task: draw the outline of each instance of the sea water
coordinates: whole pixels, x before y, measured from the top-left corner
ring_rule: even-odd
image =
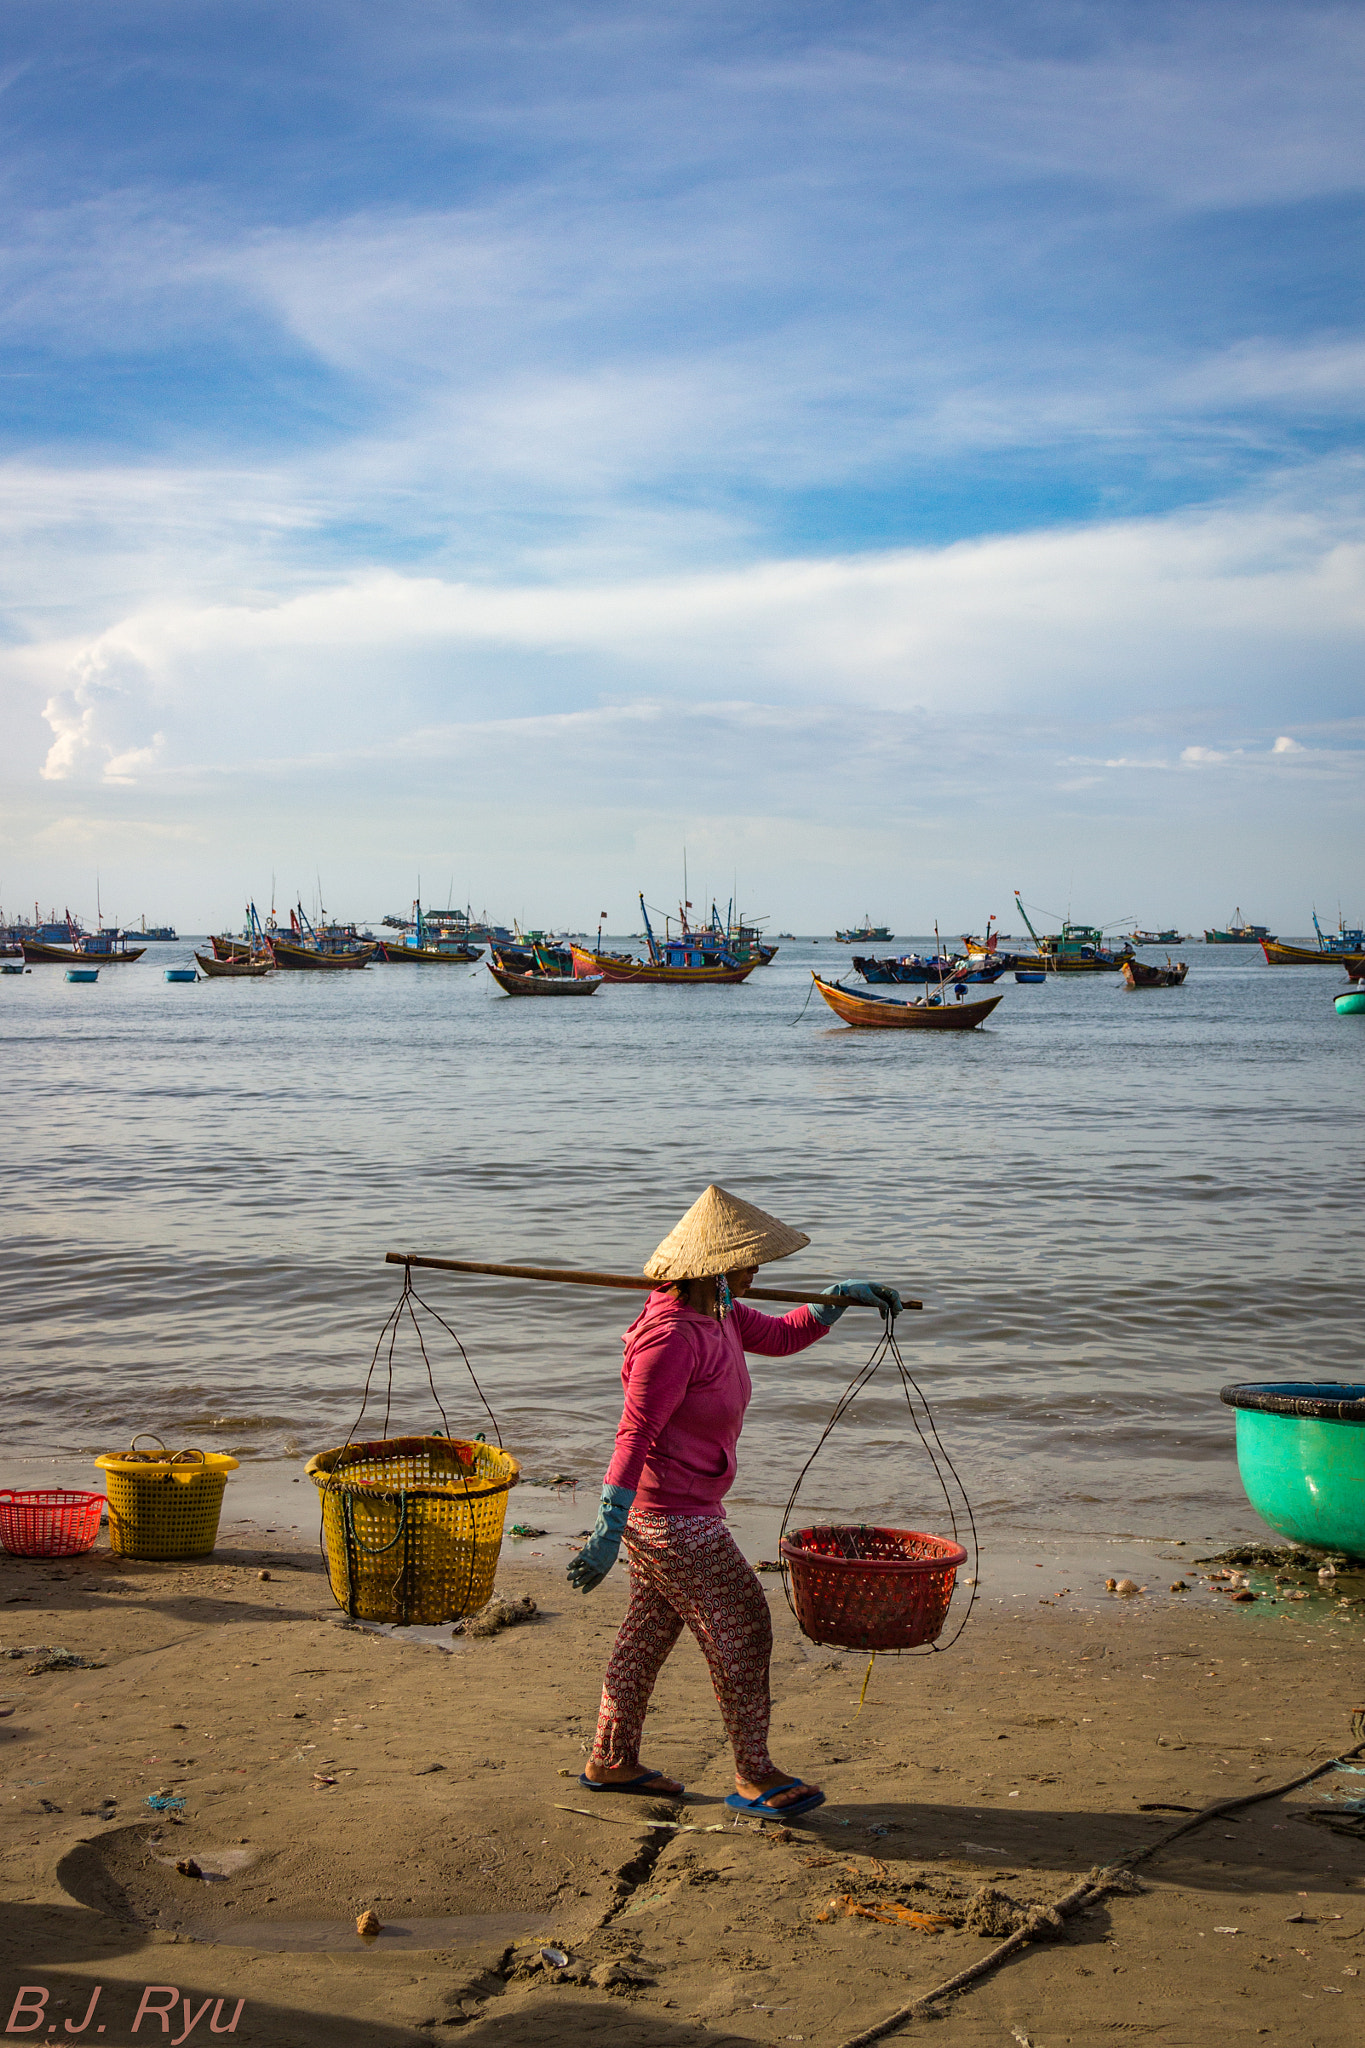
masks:
[[[1363,1021],[1336,1016],[1337,968],[1267,969],[1257,951],[1191,946],[1185,987],[1131,993],[1114,974],[996,985],[1004,998],[982,1031],[931,1035],[849,1031],[811,993],[810,969],[852,976],[849,950],[801,939],[737,988],[608,987],[578,1002],[507,1000],[480,964],[172,985],[157,970],[190,958],[190,945],[164,946],[79,988],[53,966],[1,981],[8,1227],[0,1296],[7,1391],[0,1484],[99,1483],[89,1456],[152,1430],[169,1445],[229,1450],[305,1522],[313,1494],[278,1492],[355,1425],[375,1343],[402,1285],[388,1250],[632,1272],[711,1180],[808,1232],[810,1249],[761,1276],[772,1285],[871,1274],[924,1301],[898,1332],[986,1531],[1055,1537],[1258,1531],[1238,1485],[1225,1381],[1365,1377],[1359,1272]],[[621,1293],[425,1273],[419,1291],[458,1333],[503,1433],[530,1478],[580,1477],[575,1527],[588,1519],[620,1409],[620,1333],[642,1303]],[[794,1359],[757,1359],[734,1505],[753,1517],[784,1501],[844,1385],[873,1349],[877,1318],[851,1309],[828,1339]],[[816,1514],[935,1527],[936,1488],[889,1375],[863,1394],[809,1473],[801,1501]],[[492,1431],[454,1343],[428,1320],[429,1361],[452,1429]],[[410,1327],[395,1349],[390,1433],[440,1424]],[[381,1356],[362,1432],[382,1433],[389,1361]],[[521,1492],[512,1519],[547,1498]]]

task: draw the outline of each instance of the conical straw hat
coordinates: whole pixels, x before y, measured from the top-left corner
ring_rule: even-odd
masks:
[[[810,1238],[712,1183],[669,1233],[644,1267],[645,1278],[666,1282],[717,1275],[786,1257],[809,1244]]]

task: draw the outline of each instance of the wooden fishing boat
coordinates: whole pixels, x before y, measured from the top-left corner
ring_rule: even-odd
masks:
[[[144,956],[145,946],[130,947],[124,934],[102,933],[85,935],[72,946],[62,946],[25,938],[22,942],[25,961],[34,964],[67,964],[93,960],[100,965],[132,964]]]
[[[1016,902],[1029,932],[1035,943],[1040,961],[1046,971],[1062,973],[1089,973],[1119,970],[1126,959],[1132,957],[1133,948],[1125,941],[1117,947],[1106,944],[1102,929],[1068,921],[1063,923],[1060,934],[1040,935],[1033,926],[1019,894],[1015,891]]]
[[[462,936],[447,937],[425,917],[419,899],[414,902],[414,917],[403,928],[400,938],[378,942],[374,954],[376,961],[383,964],[432,964],[463,965],[481,958],[483,947],[470,945]],[[355,931],[348,927],[348,935]]]
[[[1130,989],[1182,986],[1188,972],[1188,963],[1182,962],[1156,966],[1134,960],[1126,960],[1122,967],[1123,977]]]
[[[366,968],[373,957],[374,948],[368,947],[351,951],[326,952],[276,934],[270,941],[270,948],[275,965],[285,969],[329,971]]]
[[[1234,914],[1234,919],[1227,929],[1214,928],[1204,930],[1205,944],[1239,945],[1262,944],[1267,940],[1274,940],[1275,935],[1270,934],[1267,927],[1244,922],[1239,905]]]
[[[595,995],[605,979],[603,975],[543,975],[528,971],[509,970],[490,963],[487,970],[508,996],[555,996]]]
[[[966,1030],[981,1025],[1003,998],[999,995],[952,1002],[931,997],[907,1001],[857,993],[826,981],[812,971],[812,980],[827,1004],[843,1022],[855,1027]]]
[[[274,971],[274,962],[269,956],[258,958],[235,958],[225,959],[204,955],[196,951],[195,957],[200,969],[206,978],[262,978]]]
[[[1294,946],[1275,940],[1268,939],[1260,941],[1267,965],[1318,965],[1344,967],[1350,972],[1365,967],[1365,950],[1349,952],[1327,947],[1311,948]]]
[[[843,930],[836,930],[835,936],[836,942],[843,944],[888,942],[895,936],[888,927],[872,924],[869,916],[866,912],[861,925]]]
[[[674,985],[731,985],[743,982],[759,963],[753,962],[740,965],[662,964],[629,960],[588,950],[575,943],[572,948],[575,976],[599,976],[611,982]],[[669,946],[660,948],[666,955],[687,950]]]

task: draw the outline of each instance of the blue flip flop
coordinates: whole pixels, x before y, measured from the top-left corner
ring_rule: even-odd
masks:
[[[756,1798],[749,1799],[736,1792],[727,1796],[724,1803],[732,1810],[785,1821],[799,1817],[823,1804],[825,1795],[820,1791],[812,1789],[802,1798],[776,1808],[769,1803],[776,1795],[799,1787],[804,1781],[796,1779],[772,1787]]]
[[[646,1794],[665,1776],[661,1771],[646,1771],[633,1780],[604,1782],[591,1780],[584,1774],[580,1774],[580,1784],[591,1791],[598,1792]],[[678,1798],[680,1793],[669,1793],[666,1798]]]

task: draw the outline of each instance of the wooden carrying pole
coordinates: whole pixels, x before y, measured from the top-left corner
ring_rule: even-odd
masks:
[[[480,1275],[637,1291],[653,1291],[660,1283],[641,1276],[419,1256],[408,1253],[391,1252],[386,1255],[386,1263]],[[756,1287],[750,1288],[744,1297],[788,1303],[832,1303],[836,1299],[817,1288],[799,1291]],[[923,1302],[902,1297],[904,1310],[920,1310]],[[856,1307],[863,1305],[855,1302],[841,1305]]]

